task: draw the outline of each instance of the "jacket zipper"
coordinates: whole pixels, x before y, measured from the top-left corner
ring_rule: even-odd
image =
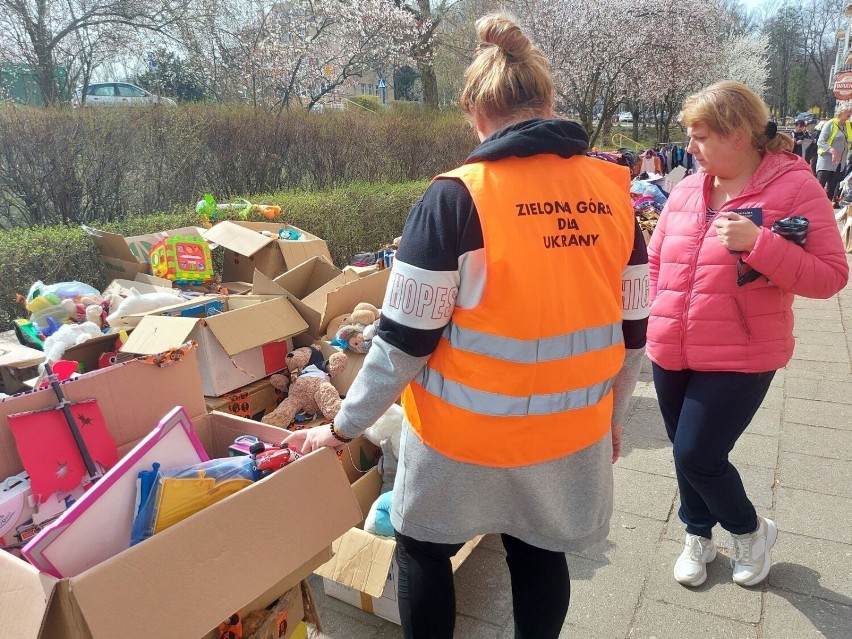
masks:
[[[736,297],[733,297],[732,300],[734,307],[739,319],[741,325],[748,339],[751,340],[752,335],[747,320],[746,316],[739,301]]]

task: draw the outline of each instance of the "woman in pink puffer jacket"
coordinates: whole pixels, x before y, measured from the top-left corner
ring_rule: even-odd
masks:
[[[794,351],[792,297],[828,298],[846,286],[848,267],[831,204],[807,164],[791,152],[792,140],[769,122],[767,106],[744,84],[722,81],[691,96],[683,103],[682,120],[690,137],[688,149],[700,164],[702,171],[683,180],[672,192],[649,244],[651,306],[647,342],[660,407],[673,450],[681,501],[679,515],[686,527],[686,543],[674,567],[674,577],[685,586],[699,586],[706,578],[706,563],[716,556],[711,530],[717,522],[732,535],[733,581],[744,586],[756,585],[768,575],[770,564],[769,553],[778,532],[773,521],[758,516],[728,455],[762,403],[776,370],[786,365]],[[772,223],[790,216],[804,216],[810,223],[803,247],[771,231]]]

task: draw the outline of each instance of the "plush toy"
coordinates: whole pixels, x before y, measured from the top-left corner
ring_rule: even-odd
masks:
[[[327,420],[333,420],[339,411],[341,403],[341,399],[337,390],[330,382],[330,378],[344,370],[347,363],[346,354],[341,352],[335,353],[325,362],[321,351],[317,346],[297,348],[286,356],[286,363],[291,377],[288,385],[284,375],[274,375],[269,378],[274,387],[279,388],[289,386],[287,396],[276,409],[262,418],[261,422],[282,428],[288,428],[293,422],[297,414],[301,411],[314,414],[322,414]]]
[[[123,318],[132,314],[148,312],[178,303],[182,301],[178,291],[170,292],[156,292],[140,294],[136,288],[130,288],[130,294],[115,308],[110,308],[110,315],[105,319],[111,327],[128,327],[132,325]]]
[[[390,491],[393,487],[398,465],[401,432],[404,413],[402,407],[397,404],[392,404],[386,412],[371,426],[364,433],[365,437],[374,444],[380,447],[382,451],[382,455],[378,465],[378,471],[382,477],[382,493]]]
[[[44,343],[44,351],[46,360],[51,362],[56,361],[62,358],[66,350],[72,346],[82,343],[94,337],[98,337],[102,334],[100,328],[95,324],[91,322],[85,322],[81,324],[64,324],[60,326],[58,330],[47,338]]]
[[[365,519],[364,526],[364,531],[381,536],[390,537],[394,537],[394,530],[390,519],[393,491],[382,493],[372,505]]]

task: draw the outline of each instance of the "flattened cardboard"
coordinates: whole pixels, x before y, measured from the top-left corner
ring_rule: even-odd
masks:
[[[0,634],[18,639],[140,639],[163,635],[167,623],[168,636],[186,638],[201,637],[229,615],[290,577],[289,587],[307,575],[310,569],[328,557],[328,543],[363,517],[339,462],[331,450],[322,449],[140,544],[71,579],[59,580],[37,573],[32,566],[3,552],[0,558]],[[70,402],[96,397],[120,452],[127,452],[175,405],[184,405],[193,417],[196,432],[209,453],[225,457],[228,445],[239,434],[252,434],[264,439],[281,439],[280,429],[219,413],[205,414],[196,350],[191,349],[182,360],[161,368],[137,360],[94,372],[62,385]],[[23,470],[5,416],[55,405],[53,390],[47,389],[0,401],[0,475],[5,477]],[[263,558],[245,569],[251,557]]]

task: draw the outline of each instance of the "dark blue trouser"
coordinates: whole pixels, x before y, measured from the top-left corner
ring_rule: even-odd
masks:
[[[660,408],[668,436],[672,443],[681,503],[679,515],[689,533],[709,538],[716,522],[732,534],[752,533],[757,527],[757,514],[746,494],[740,475],[728,459],[729,454],[759,408],[767,392],[776,371],[757,373],[678,371],[665,370],[653,364],[653,376]]]
[[[395,553],[398,565],[398,600],[403,638],[408,639],[452,639],[454,635],[456,608],[453,573],[450,559],[461,549],[462,544],[445,544],[420,541],[396,532],[397,545]],[[504,533],[501,537],[505,549],[512,589],[515,639],[558,639],[568,610],[570,597],[570,578],[565,554],[538,548]]]

